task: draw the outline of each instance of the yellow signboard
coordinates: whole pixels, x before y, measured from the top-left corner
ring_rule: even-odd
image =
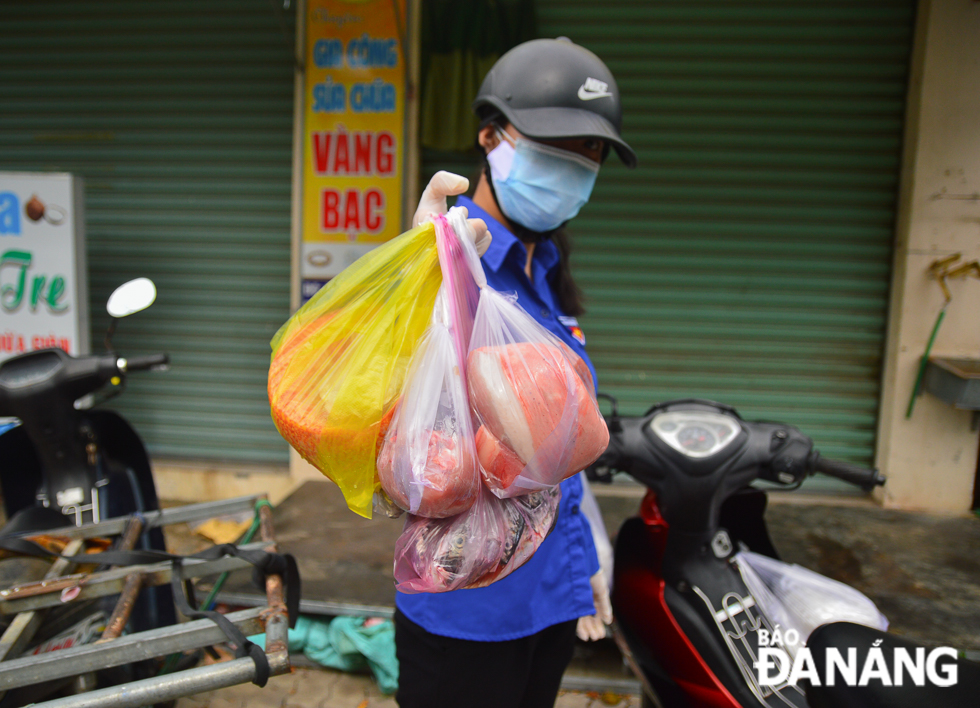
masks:
[[[402,42],[406,25],[406,0],[307,0],[306,47],[302,246],[302,300],[308,299],[320,285],[376,245],[402,232],[406,101],[405,54]]]

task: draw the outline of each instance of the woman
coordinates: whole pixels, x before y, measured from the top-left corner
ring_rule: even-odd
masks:
[[[489,285],[498,291],[516,292],[522,308],[582,357],[596,376],[584,349],[585,339],[575,318],[584,312],[569,269],[567,242],[560,228],[588,201],[600,165],[612,148],[629,167],[636,166],[635,154],[620,137],[621,113],[618,90],[610,71],[594,54],[565,39],[529,41],[512,49],[495,64],[484,81],[473,107],[482,121],[477,139],[486,156],[486,164],[472,198],[458,198],[478,227],[486,226],[493,241],[480,231],[477,241]],[[553,706],[563,673],[571,659],[577,630],[582,639],[601,637],[611,618],[606,580],[600,570],[588,522],[580,510],[583,489],[579,474],[562,483],[562,497],[555,529],[525,565],[490,587],[437,594],[397,595],[396,644],[400,668],[398,703],[403,708],[438,708],[442,706],[535,708]],[[467,179],[439,172],[426,189],[414,222],[434,211],[446,211],[446,196],[467,190]]]

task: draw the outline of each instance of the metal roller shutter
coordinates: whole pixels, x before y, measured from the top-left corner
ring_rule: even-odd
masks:
[[[616,75],[624,102],[624,138],[639,152],[640,168],[628,171],[613,158],[603,167],[592,200],[573,224],[575,273],[589,300],[583,326],[602,389],[619,397],[623,413],[638,414],[657,401],[686,397],[712,398],[736,406],[746,416],[787,421],[812,436],[826,455],[868,464],[873,457],[914,3],[910,0],[845,2],[767,2],[538,0],[538,19],[541,36],[566,36],[598,53]]]
[[[171,371],[130,377],[128,390],[112,403],[132,421],[155,455],[246,461],[286,462],[288,449],[271,423],[265,389],[272,334],[289,315],[291,146],[292,139],[294,18],[266,0],[154,1],[139,2],[94,0],[84,2],[6,3],[4,9],[4,38],[0,51],[0,170],[71,171],[85,178],[93,347],[100,347],[108,320],[103,307],[111,289],[131,277],[148,276],[158,284],[158,302],[149,310],[121,322],[114,344],[120,353],[132,355],[163,351],[171,353]]]

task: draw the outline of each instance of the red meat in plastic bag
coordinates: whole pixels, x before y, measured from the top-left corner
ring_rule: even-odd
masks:
[[[470,444],[465,441],[458,442],[445,433],[433,432],[429,440],[428,454],[422,474],[426,484],[419,485],[421,498],[415,514],[426,517],[441,518],[456,515],[470,508],[478,491],[479,477]],[[402,509],[411,510],[410,474],[396,474],[397,463],[392,459],[395,452],[399,450],[397,434],[389,438],[390,444],[384,445],[378,458],[378,473],[380,483],[391,499]]]
[[[409,368],[402,396],[376,462],[379,482],[392,501],[412,514],[435,518],[454,516],[470,508],[475,500],[481,485],[475,450],[473,426],[458,351],[451,328],[442,323],[445,300],[442,290],[437,298],[436,319],[427,331]]]
[[[486,476],[496,481],[497,486],[508,489],[525,468],[525,462],[481,425],[478,429],[475,436],[477,455]]]

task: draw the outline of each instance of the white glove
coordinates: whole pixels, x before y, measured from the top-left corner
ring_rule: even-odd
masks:
[[[608,584],[601,569],[590,578],[590,582],[596,611],[595,615],[578,618],[576,633],[579,638],[584,641],[595,641],[606,637],[606,626],[612,624],[612,609],[609,595]]]
[[[469,181],[464,177],[445,171],[439,171],[432,178],[423,192],[419,204],[412,221],[412,226],[418,226],[428,219],[431,214],[443,214],[448,211],[447,196],[463,194],[469,187]],[[483,255],[489,247],[491,240],[491,236],[483,219],[472,218],[467,220],[474,234],[474,244],[479,255]]]

